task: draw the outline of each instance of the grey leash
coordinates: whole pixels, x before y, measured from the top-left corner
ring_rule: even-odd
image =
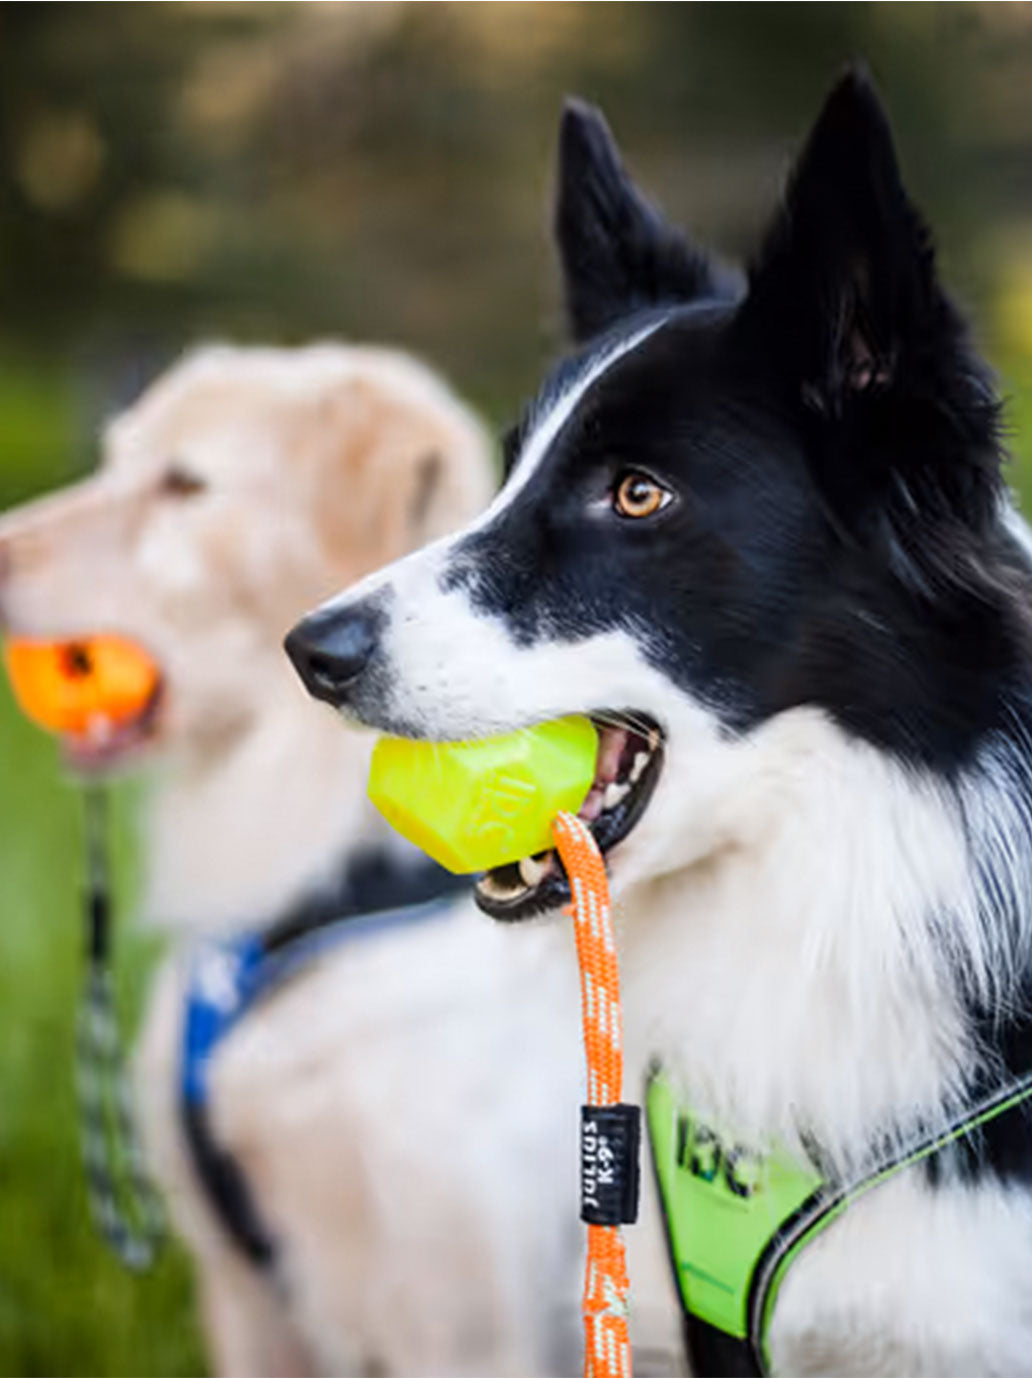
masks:
[[[111,897],[106,848],[106,800],[101,787],[88,787],[85,793],[85,836],[87,867],[84,907],[87,946],[85,979],[79,1007],[76,1034],[76,1075],[82,1157],[92,1218],[99,1233],[124,1265],[132,1271],[144,1271],[154,1264],[166,1231],[162,1203],[147,1174],[134,1121],[130,1088],[116,1012],[111,964]]]

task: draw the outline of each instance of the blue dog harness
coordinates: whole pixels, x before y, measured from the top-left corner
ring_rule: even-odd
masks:
[[[181,1035],[179,1105],[181,1121],[194,1168],[230,1238],[255,1264],[270,1265],[275,1257],[275,1243],[256,1206],[247,1180],[233,1157],[218,1145],[210,1124],[209,1071],[213,1055],[230,1030],[262,1000],[345,941],[354,941],[444,915],[457,891],[469,888],[468,878],[451,876],[436,864],[425,860],[401,868],[378,854],[352,863],[338,892],[315,896],[267,927],[226,939],[206,941],[195,954],[187,986]]]

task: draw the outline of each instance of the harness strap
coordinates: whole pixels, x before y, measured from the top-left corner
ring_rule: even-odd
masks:
[[[207,1104],[183,1100],[180,1107],[182,1127],[195,1172],[214,1210],[229,1237],[241,1252],[256,1266],[264,1268],[273,1264],[276,1252],[274,1239],[257,1208],[247,1180],[235,1159],[218,1145],[212,1131]]]
[[[265,929],[226,940],[204,942],[195,955],[186,993],[181,1039],[179,1111],[184,1138],[197,1177],[229,1239],[253,1264],[266,1269],[275,1263],[277,1249],[274,1233],[263,1219],[248,1182],[235,1158],[219,1144],[211,1123],[208,1071],[215,1050],[230,1030],[252,1008],[343,941],[354,941],[443,914],[458,886],[451,875],[429,860],[399,866],[378,853],[358,859],[347,871],[343,884],[298,906]],[[460,878],[461,888],[468,889],[468,878]]]
[[[762,1378],[771,1372],[768,1337],[778,1293],[788,1271],[806,1246],[862,1196],[909,1167],[976,1133],[982,1126],[1022,1107],[1032,1096],[1032,1072],[986,1094],[952,1124],[921,1139],[903,1151],[884,1158],[860,1180],[846,1184],[823,1178],[817,1168],[788,1167],[776,1156],[763,1164],[773,1174],[766,1182],[768,1236],[759,1253],[733,1259],[727,1269],[732,1277],[748,1275],[747,1289],[721,1305],[719,1295],[706,1287],[726,1288],[727,1275],[716,1263],[708,1277],[701,1265],[706,1259],[693,1249],[691,1261],[681,1254],[687,1237],[695,1244],[714,1227],[706,1218],[706,1199],[695,1194],[697,1177],[711,1182],[710,1169],[720,1157],[719,1144],[711,1164],[696,1144],[687,1173],[681,1175],[684,1130],[679,1126],[676,1137],[663,1129],[677,1109],[670,1088],[658,1072],[652,1076],[648,1090],[650,1136],[677,1288],[685,1313],[687,1342],[694,1370],[718,1378]],[[730,1187],[746,1198],[753,1193],[748,1176],[743,1176]],[[739,1247],[747,1247],[748,1234],[738,1235]],[[691,1123],[682,1113],[678,1125]],[[716,1303],[704,1302],[708,1295],[717,1297]],[[733,1216],[725,1216],[727,1226],[733,1226]],[[693,1291],[698,1293],[698,1308],[693,1302]],[[724,1155],[725,1171],[732,1155]],[[679,1185],[683,1199],[677,1203]]]
[[[218,1144],[211,1123],[206,1065],[216,1045],[254,997],[254,982],[262,960],[261,943],[251,935],[233,941],[205,943],[195,956],[186,997],[181,1044],[180,1116],[183,1133],[195,1173],[226,1233],[246,1257],[259,1266],[271,1265],[275,1254],[274,1238],[259,1214],[247,1181],[235,1159]]]
[[[1021,1106],[1032,1096],[1032,1075],[1031,1071],[1009,1085],[989,1093],[949,1127],[926,1138],[876,1167],[858,1183],[838,1187],[822,1186],[773,1235],[754,1272],[749,1301],[749,1342],[761,1374],[770,1372],[768,1344],[769,1327],[780,1287],[790,1266],[809,1243],[861,1197],[906,1169],[931,1156],[948,1145],[972,1134],[985,1124]]]
[[[380,915],[417,906],[471,889],[469,876],[450,873],[428,857],[420,856],[400,862],[396,852],[378,847],[350,857],[337,883],[314,891],[260,930],[262,945],[267,954],[291,948],[298,940],[307,940],[314,932],[363,915]]]

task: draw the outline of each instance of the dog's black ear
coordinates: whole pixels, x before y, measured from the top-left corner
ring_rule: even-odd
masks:
[[[751,271],[748,297],[739,315],[745,337],[761,347],[769,366],[778,370],[826,438],[821,479],[843,513],[877,500],[892,485],[906,490],[910,504],[931,494],[960,506],[970,495],[971,466],[991,471],[995,463],[995,404],[986,371],[970,346],[964,325],[939,283],[930,234],[904,189],[887,117],[866,73],[853,69],[832,89],[789,183],[784,204]]]
[[[559,138],[558,190],[555,229],[560,256],[569,329],[574,340],[581,343],[635,310],[670,302],[688,302],[704,296],[734,296],[739,286],[734,274],[716,267],[665,219],[637,188],[624,170],[616,144],[600,111],[571,98],[564,105]]]
[[[904,191],[887,117],[866,74],[853,69],[832,89],[789,183],[786,200],[751,271],[749,314],[777,327],[782,358],[801,374],[813,403],[831,410],[842,407],[849,395],[891,384],[901,366],[903,350],[936,320],[942,309],[928,232]]]

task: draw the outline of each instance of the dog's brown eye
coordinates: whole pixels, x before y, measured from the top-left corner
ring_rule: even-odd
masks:
[[[616,487],[613,501],[615,510],[623,517],[636,519],[649,517],[658,511],[670,501],[671,494],[647,475],[637,472],[630,472],[623,476]]]
[[[167,495],[177,497],[188,497],[197,495],[204,491],[207,486],[205,480],[179,463],[171,463],[163,474],[160,483],[161,492]]]

